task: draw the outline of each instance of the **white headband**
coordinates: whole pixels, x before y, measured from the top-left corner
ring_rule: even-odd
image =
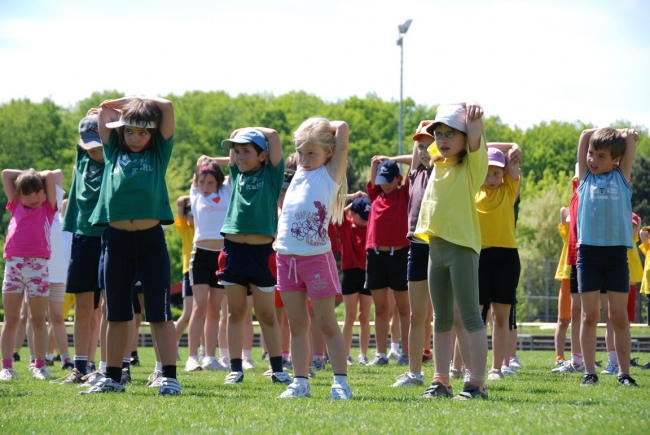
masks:
[[[157,127],[156,121],[150,121],[147,123],[138,123],[131,120],[130,119],[126,120],[121,116],[120,116],[119,120],[114,122],[106,123],[105,127],[110,129],[119,127],[124,126],[128,126],[140,128],[144,128],[153,129]]]

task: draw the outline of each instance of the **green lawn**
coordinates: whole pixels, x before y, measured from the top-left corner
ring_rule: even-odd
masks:
[[[312,381],[312,399],[276,400],[284,386],[273,384],[261,374],[268,368],[260,362],[253,372],[247,372],[243,385],[223,386],[224,372],[204,372],[186,373],[179,369],[179,380],[183,386],[182,397],[157,397],[157,391],[144,386],[153,366],[153,351],[149,348],[140,351],[143,366],[133,368],[133,383],[124,394],[77,396],[77,387],[55,385],[32,379],[24,362],[15,364],[21,380],[0,383],[0,429],[2,434],[33,433],[233,433],[401,433],[429,432],[434,433],[563,433],[597,433],[650,434],[650,371],[633,368],[632,375],[641,386],[637,388],[619,388],[614,377],[601,376],[600,386],[588,388],[580,387],[580,375],[552,375],[553,352],[522,351],[519,355],[524,367],[518,376],[488,385],[490,399],[467,402],[444,400],[424,400],[417,398],[424,388],[389,388],[394,378],[406,370],[393,364],[387,367],[350,367],[349,374],[354,397],[348,402],[332,402],[327,399],[332,375],[329,367]],[[650,354],[633,354],[644,364],[650,361]],[[433,375],[433,366],[424,366],[427,379]],[[461,381],[453,381],[456,393],[462,389]],[[61,375],[61,371],[56,366],[52,375]],[[259,361],[261,352],[254,349],[254,355]],[[597,359],[607,359],[603,353]]]

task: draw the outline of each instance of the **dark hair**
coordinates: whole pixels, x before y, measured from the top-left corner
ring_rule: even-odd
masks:
[[[213,175],[215,177],[217,184],[217,191],[221,187],[225,179],[225,176],[220,167],[217,163],[211,162],[197,168],[195,172],[195,179],[198,184],[199,176],[207,174]]]
[[[39,192],[45,189],[45,183],[41,174],[31,167],[30,169],[24,171],[16,178],[16,191],[15,200],[23,196]]]
[[[258,145],[252,142],[247,142],[245,143],[235,143],[233,147],[234,148],[236,148],[237,145],[241,145],[243,146],[247,145],[251,145],[254,149],[256,152],[258,157],[264,150]],[[264,162],[261,162],[261,166],[264,166],[266,163],[266,161],[262,161]]]
[[[606,128],[602,128],[595,131],[590,138],[589,143],[593,146],[594,150],[609,150],[612,159],[615,159],[625,153],[626,147],[626,142],[619,131],[613,128],[607,127]]]
[[[193,216],[193,214],[191,208],[191,204],[188,198],[184,201],[183,210],[183,215],[186,216]]]
[[[154,104],[147,100],[139,98],[131,98],[124,106],[122,110],[121,117],[125,120],[138,125],[145,125],[151,122],[155,123],[156,127],[146,129],[151,135],[150,141],[145,147],[145,149],[151,148],[156,151],[156,147],[155,136],[159,129],[159,126],[162,116],[160,109]],[[124,132],[127,126],[122,126],[117,128],[119,141],[118,144],[121,150],[126,152],[130,151],[124,138]]]

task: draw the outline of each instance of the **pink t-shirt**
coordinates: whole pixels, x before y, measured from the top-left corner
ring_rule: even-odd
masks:
[[[386,196],[379,185],[373,185],[369,182],[367,185],[368,196],[372,203],[369,217],[367,230],[366,249],[371,249],[378,246],[393,246],[410,247],[410,242],[406,236],[408,232],[408,205],[410,197],[409,193],[410,183],[406,177],[404,185],[387,195]]]
[[[51,252],[50,243],[50,230],[56,211],[47,200],[37,208],[26,208],[19,199],[17,202],[9,202],[6,207],[12,214],[8,230],[3,256],[5,259],[11,257],[29,257],[50,259]]]

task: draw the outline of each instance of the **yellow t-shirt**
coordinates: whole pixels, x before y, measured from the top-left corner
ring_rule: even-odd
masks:
[[[520,180],[513,180],[509,175],[504,174],[502,185],[495,189],[491,189],[481,186],[480,190],[475,196],[481,232],[481,243],[483,247],[518,248],[515,236],[514,207]]]
[[[180,235],[182,242],[182,274],[188,273],[189,269],[189,265],[191,254],[193,248],[194,228],[190,225],[186,219],[181,220],[178,216],[175,216],[174,221],[177,229]]]
[[[570,223],[566,222],[565,224],[558,224],[558,229],[560,233],[561,237],[563,241],[563,246],[560,259],[556,270],[555,279],[561,281],[570,279],[570,274],[571,266],[567,265],[566,261],[568,246],[567,242]]]
[[[642,281],[643,277],[643,269],[638,251],[637,246],[639,242],[639,237],[638,232],[633,234],[634,246],[633,248],[628,250],[627,253],[628,262],[630,278],[630,283],[637,283]]]
[[[647,254],[650,252],[650,240],[646,239],[644,243],[639,246],[645,256],[645,263],[643,273],[643,278],[641,287],[640,292],[642,294],[650,294],[650,255]]]
[[[461,164],[456,166],[456,158],[436,162],[425,191],[414,236],[418,240],[428,243],[431,237],[439,237],[451,243],[462,246],[468,247],[480,254],[481,244],[481,233],[475,199],[475,195],[480,189],[487,175],[488,163],[487,151],[484,137],[482,137],[479,149],[474,152],[468,152]]]

